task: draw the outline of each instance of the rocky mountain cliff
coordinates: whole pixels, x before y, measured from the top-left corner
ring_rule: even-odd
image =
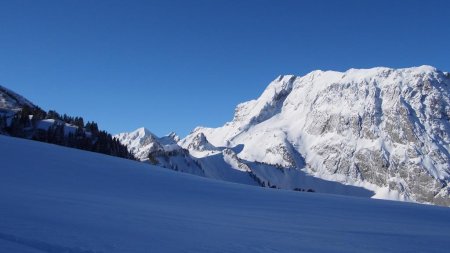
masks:
[[[317,177],[352,185],[364,187],[373,191],[380,197],[400,199],[445,205],[450,205],[449,173],[450,141],[450,75],[429,66],[422,66],[413,68],[399,69],[382,68],[364,69],[351,69],[345,72],[325,71],[315,71],[301,77],[293,76],[281,76],[272,82],[258,99],[243,103],[237,106],[233,120],[218,128],[197,128],[181,142],[182,146],[188,148],[193,139],[200,133],[204,135],[212,145],[227,147],[243,145],[243,150],[237,155],[240,159],[278,165],[283,168],[297,168]]]

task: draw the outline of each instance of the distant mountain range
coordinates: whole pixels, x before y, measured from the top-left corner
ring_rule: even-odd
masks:
[[[280,76],[272,82],[258,99],[237,105],[233,120],[218,128],[199,127],[181,141],[175,134],[159,138],[143,128],[116,136],[138,159],[172,169],[227,181],[278,188],[410,201],[450,206],[450,175],[450,74],[428,66],[400,69],[383,68],[361,69],[351,69],[345,72],[327,71],[314,71],[304,76]]]

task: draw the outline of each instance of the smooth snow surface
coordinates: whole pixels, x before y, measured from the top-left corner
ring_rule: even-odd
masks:
[[[363,252],[448,252],[450,243],[450,209],[442,207],[313,193],[278,190],[230,183],[194,176],[123,159],[26,140],[0,136],[1,167],[0,172],[0,252],[55,252],[85,253],[102,252]]]

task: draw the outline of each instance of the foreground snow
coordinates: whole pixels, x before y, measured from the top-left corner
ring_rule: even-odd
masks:
[[[255,187],[212,180],[150,166],[142,163],[20,139],[0,136],[1,165],[0,170],[0,252],[69,252],[73,253],[110,252],[437,252],[448,252],[450,243],[450,209],[441,207],[311,193],[297,192]]]

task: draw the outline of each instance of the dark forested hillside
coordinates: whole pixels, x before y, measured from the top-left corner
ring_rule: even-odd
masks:
[[[134,156],[128,151],[126,146],[123,145],[110,134],[107,132],[99,129],[97,123],[93,122],[84,122],[83,117],[73,117],[65,114],[61,115],[58,112],[51,110],[47,112],[15,93],[7,89],[0,86],[0,134],[29,139],[95,152],[134,160]]]

